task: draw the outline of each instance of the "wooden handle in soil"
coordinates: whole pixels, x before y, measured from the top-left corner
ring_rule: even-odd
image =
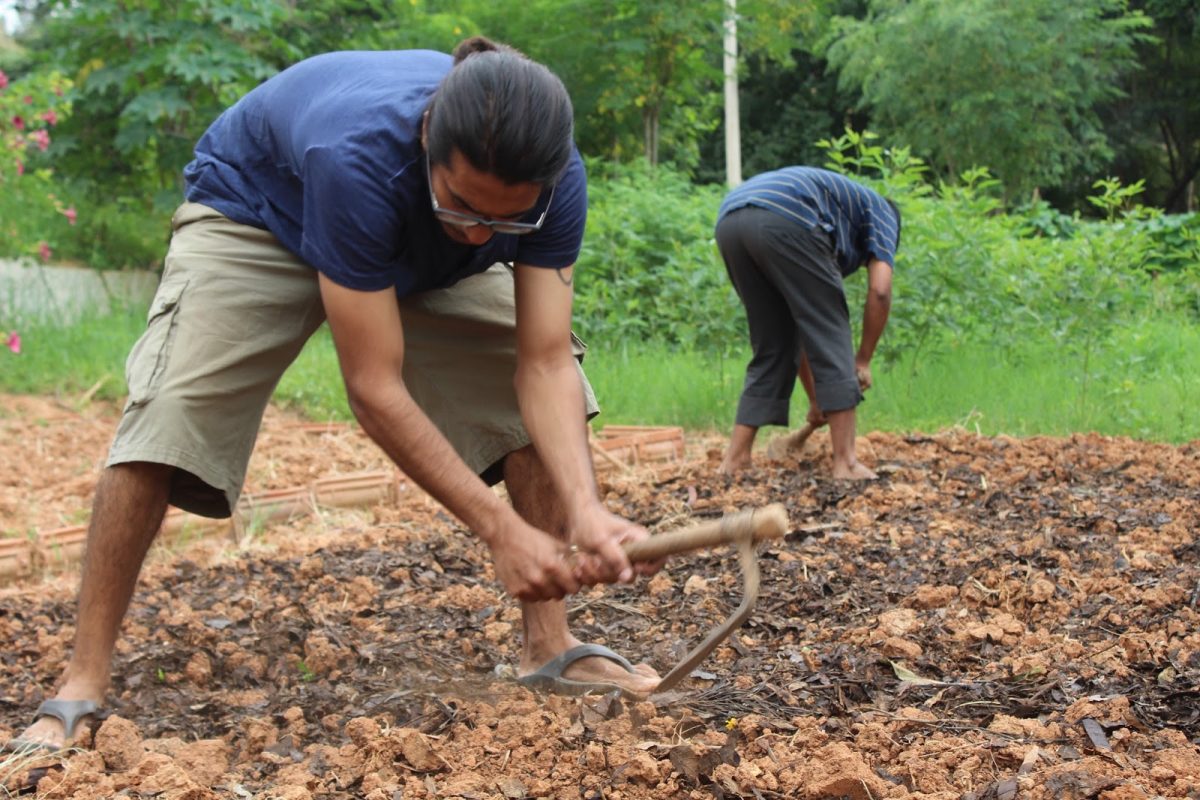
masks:
[[[802,446],[816,430],[815,426],[810,422],[806,422],[803,427],[793,434],[790,438],[789,444],[791,448],[797,448]]]
[[[653,561],[670,555],[727,544],[736,541],[749,531],[754,541],[782,538],[787,532],[789,523],[786,511],[782,504],[775,503],[760,508],[748,509],[714,520],[705,521],[694,525],[668,532],[657,534],[643,540],[626,544],[624,550],[631,561]]]

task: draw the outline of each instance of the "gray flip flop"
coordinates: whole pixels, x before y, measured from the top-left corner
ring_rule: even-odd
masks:
[[[628,692],[618,685],[605,682],[594,682],[573,680],[562,676],[566,669],[581,659],[595,656],[605,658],[622,666],[627,672],[634,673],[633,665],[626,659],[605,646],[597,644],[582,644],[568,650],[547,662],[534,672],[516,679],[519,684],[538,692],[563,695],[604,694],[616,691],[627,697],[640,698],[636,694]]]
[[[60,748],[41,742],[28,740],[18,737],[13,738],[0,749],[20,753],[27,753],[41,750],[56,752],[69,746],[77,724],[83,717],[97,715],[101,708],[96,702],[88,700],[69,700],[49,699],[40,704],[34,716],[34,722],[46,716],[57,718],[63,724],[67,742]]]

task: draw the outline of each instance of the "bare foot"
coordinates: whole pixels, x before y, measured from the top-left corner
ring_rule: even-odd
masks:
[[[874,480],[878,477],[875,472],[859,462],[856,461],[849,465],[844,465],[834,464],[832,472],[832,478],[840,480],[848,480],[863,481]]]

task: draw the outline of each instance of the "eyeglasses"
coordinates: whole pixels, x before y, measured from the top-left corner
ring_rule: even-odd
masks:
[[[425,164],[433,214],[439,221],[465,229],[483,225],[497,233],[504,234],[522,235],[538,231],[543,225],[554,196],[555,187],[551,187],[551,192],[545,208],[539,218],[533,223],[490,219],[440,207],[433,189],[428,150],[425,155]]]

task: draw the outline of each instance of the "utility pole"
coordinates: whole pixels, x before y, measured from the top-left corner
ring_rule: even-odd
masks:
[[[726,159],[727,181],[729,188],[734,188],[742,182],[740,131],[740,118],[737,71],[738,56],[737,49],[737,23],[736,0],[723,0],[725,6],[723,60],[724,82],[725,153]]]

